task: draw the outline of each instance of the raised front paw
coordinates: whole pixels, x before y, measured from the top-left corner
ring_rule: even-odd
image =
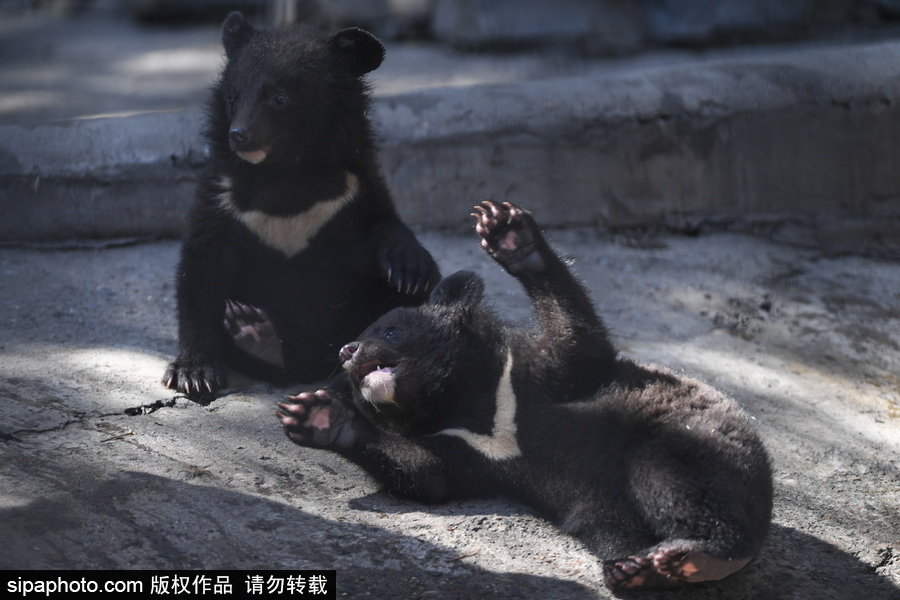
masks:
[[[226,378],[225,369],[222,363],[199,361],[179,357],[169,365],[163,377],[162,382],[165,386],[185,395],[194,400],[207,401],[212,399],[217,391],[226,385]]]
[[[476,218],[475,230],[482,237],[481,245],[497,262],[513,275],[525,272],[539,273],[546,268],[546,263],[538,250],[543,238],[532,216],[522,209],[510,203],[500,203],[487,200],[474,208],[476,212],[472,216]]]
[[[342,449],[351,449],[356,441],[356,433],[352,426],[355,412],[328,390],[321,389],[313,393],[303,392],[295,396],[287,396],[286,401],[278,403],[277,415],[281,421],[289,438],[299,445],[323,448],[333,446]]]

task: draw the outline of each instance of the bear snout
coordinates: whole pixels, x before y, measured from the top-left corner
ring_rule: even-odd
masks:
[[[253,164],[257,164],[263,161],[267,156],[269,148],[264,146],[262,149],[251,150],[254,139],[252,132],[248,128],[241,126],[235,126],[230,129],[228,135],[229,143],[231,150],[244,160]]]
[[[343,346],[340,351],[339,356],[341,363],[343,364],[351,360],[359,348],[359,342],[353,342]]]
[[[234,127],[229,130],[228,137],[230,146],[233,151],[238,151],[245,148],[249,145],[252,135],[245,127]]]

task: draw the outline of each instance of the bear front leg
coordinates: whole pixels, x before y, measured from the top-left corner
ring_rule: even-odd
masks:
[[[489,487],[478,470],[479,460],[457,439],[433,437],[410,439],[393,432],[376,427],[357,411],[349,398],[337,390],[321,389],[315,392],[304,392],[279,403],[277,414],[289,438],[298,445],[327,449],[337,452],[356,463],[395,493],[426,503],[438,503],[454,497],[470,497],[483,495]]]
[[[389,285],[399,293],[418,298],[418,303],[425,299],[428,293],[442,277],[432,256],[418,241],[413,233],[399,220],[385,218],[373,228],[372,234],[378,266]]]
[[[184,291],[180,285],[179,294],[179,353],[176,359],[170,363],[161,381],[165,386],[187,396],[193,400],[203,402],[211,400],[219,389],[225,386],[227,382],[226,372],[221,350],[222,336],[222,314],[224,314],[224,298],[220,305],[214,298],[209,298],[209,290],[197,290],[192,294]]]
[[[591,393],[611,377],[617,353],[585,289],[578,283],[564,263],[549,246],[531,214],[513,204],[486,201],[475,207],[476,231],[481,238],[481,245],[491,257],[521,282],[532,300],[541,328],[541,335],[536,341],[539,352],[535,356],[548,356],[551,360],[542,360],[535,368],[546,374],[546,381],[560,383],[564,397],[579,397]]]
[[[211,400],[219,389],[225,386],[227,382],[222,345],[225,339],[222,322],[225,314],[226,294],[235,276],[233,265],[237,263],[232,247],[222,242],[221,236],[216,234],[215,220],[211,225],[195,216],[183,246],[176,278],[178,309],[178,322],[179,352],[177,358],[168,367],[162,379],[163,385],[200,402]]]

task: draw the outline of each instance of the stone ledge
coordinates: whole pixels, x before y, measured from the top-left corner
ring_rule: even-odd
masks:
[[[524,83],[434,89],[376,99],[374,109],[386,175],[405,219],[414,226],[437,228],[468,226],[469,207],[484,197],[512,200],[540,211],[547,226],[593,224],[610,228],[654,225],[688,217],[728,217],[759,214],[815,214],[867,218],[900,218],[900,42],[798,50],[758,58],[744,57],[629,70],[618,73]],[[177,235],[192,200],[193,188],[203,157],[199,110],[108,117],[27,127],[0,126],[1,240]]]

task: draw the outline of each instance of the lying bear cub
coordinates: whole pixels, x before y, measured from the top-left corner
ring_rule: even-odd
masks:
[[[588,296],[547,243],[530,214],[510,204],[487,202],[476,208],[476,228],[488,253],[523,285],[532,300],[538,323],[534,332],[504,327],[485,303],[483,281],[473,273],[458,272],[439,283],[424,306],[389,311],[339,352],[344,372],[325,389],[290,397],[279,405],[278,414],[291,440],[303,446],[328,447],[361,465],[393,491],[428,503],[505,493],[533,505],[604,558],[605,584],[611,588],[659,588],[720,579],[742,569],[758,554],[769,525],[772,503],[772,483],[768,458],[749,417],[730,398],[700,382],[618,356]]]

